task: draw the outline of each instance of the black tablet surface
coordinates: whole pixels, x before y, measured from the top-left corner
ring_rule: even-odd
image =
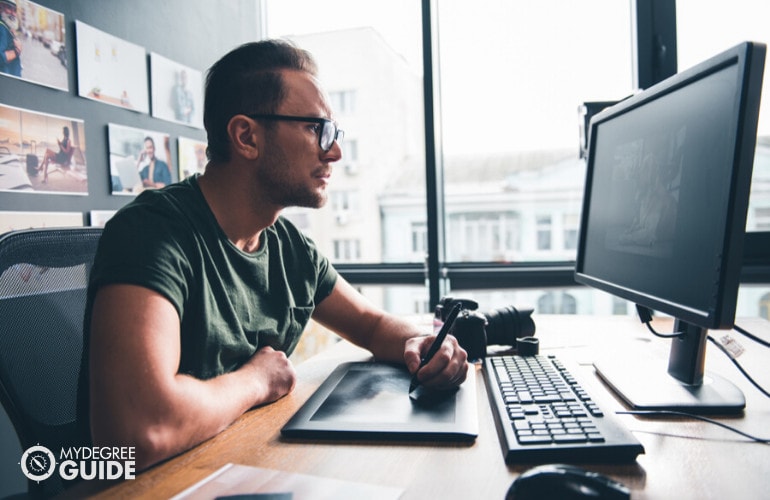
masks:
[[[409,397],[410,375],[405,367],[373,362],[351,362],[339,365],[311,397],[283,427],[281,432],[284,437],[320,439],[380,439],[473,441],[478,434],[478,427],[475,370],[470,369],[467,380],[455,391],[418,400]]]

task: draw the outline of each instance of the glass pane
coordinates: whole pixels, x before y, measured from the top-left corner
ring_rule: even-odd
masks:
[[[479,305],[479,311],[484,313],[509,306],[513,306],[520,310],[529,308],[534,310],[533,317],[537,323],[537,314],[570,314],[593,315],[636,315],[633,304],[601,291],[585,287],[573,287],[571,288],[527,289],[512,289],[496,290],[486,289],[453,291],[451,296],[455,298],[464,298],[476,301]]]
[[[678,69],[681,71],[746,40],[761,42],[770,45],[770,31],[767,26],[770,15],[770,3],[766,0],[732,0],[728,2],[720,0],[677,0],[677,43]],[[747,224],[747,231],[770,231],[768,212],[770,208],[770,58],[765,63],[762,104],[760,112],[758,134]]]
[[[342,160],[336,164],[329,189],[329,203],[321,210],[287,209],[284,214],[297,223],[332,261],[368,263],[393,262],[424,262],[425,250],[419,224],[425,224],[425,156],[422,67],[421,4],[412,0],[361,1],[357,0],[266,0],[267,36],[289,38],[312,53],[318,62],[321,79],[340,126],[345,132]]]
[[[752,318],[759,317],[770,320],[770,286],[744,285],[740,287],[738,297],[738,304],[736,314],[736,324],[741,325],[741,318],[751,317]]]
[[[620,100],[633,90],[631,62],[630,3],[614,0],[513,2],[509,0],[479,0],[472,2],[438,2],[441,101],[447,242],[447,255],[450,261],[487,261],[510,262],[572,260],[575,256],[576,234],[585,174],[584,162],[579,158],[579,107],[583,102]]]

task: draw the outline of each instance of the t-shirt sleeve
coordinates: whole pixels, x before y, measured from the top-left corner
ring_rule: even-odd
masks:
[[[306,245],[308,251],[311,259],[315,266],[316,270],[316,286],[314,296],[314,303],[317,304],[330,295],[336,283],[338,277],[338,273],[328,259],[321,253],[312,239],[305,237]]]
[[[91,284],[94,289],[111,284],[129,284],[141,286],[160,293],[172,303],[182,318],[185,300],[189,293],[188,286],[191,270],[186,254],[185,243],[189,237],[180,230],[180,223],[168,214],[150,205],[134,206],[130,210],[142,210],[141,216],[124,212],[116,214],[105,226],[100,242],[100,248],[91,273]],[[150,224],[144,223],[149,218],[155,219]]]
[[[330,295],[336,283],[338,276],[338,274],[336,270],[326,257],[321,255],[319,264],[318,283],[315,294],[314,299],[315,304],[317,304]]]

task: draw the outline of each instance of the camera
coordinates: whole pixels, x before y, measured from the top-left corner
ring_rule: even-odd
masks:
[[[435,308],[434,325],[442,325],[448,314],[458,302],[461,306],[461,310],[451,327],[450,332],[467,353],[470,360],[477,360],[486,357],[487,345],[516,346],[519,338],[530,337],[535,334],[535,325],[532,317],[533,309],[529,308],[519,310],[511,305],[484,313],[477,312],[479,306],[477,302],[467,299],[448,297],[443,297]]]

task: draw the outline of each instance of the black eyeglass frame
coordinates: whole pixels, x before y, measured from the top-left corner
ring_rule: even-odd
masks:
[[[246,114],[245,116],[256,120],[261,119],[281,121],[288,121],[314,123],[320,124],[322,126],[318,134],[318,140],[319,146],[324,152],[328,152],[336,141],[340,145],[344,137],[344,130],[340,129],[335,121],[326,118],[316,117],[311,117],[295,116],[275,114]],[[328,144],[328,147],[324,147],[323,140],[325,135],[324,132],[329,125],[333,127],[334,132],[330,135],[331,139]]]

